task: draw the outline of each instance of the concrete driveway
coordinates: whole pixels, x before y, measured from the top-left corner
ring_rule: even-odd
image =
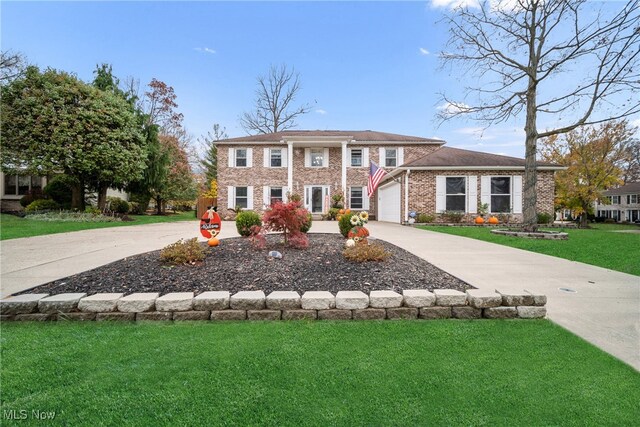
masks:
[[[411,252],[453,275],[478,288],[489,289],[503,288],[517,290],[527,289],[548,295],[548,318],[627,363],[640,371],[640,277],[630,275],[584,264],[471,239],[380,222],[371,222],[367,225],[373,236],[390,242]],[[0,242],[0,294],[4,296],[143,252],[159,249],[179,239],[199,236],[198,222],[184,222],[110,228],[9,240]],[[311,232],[337,232],[337,223],[315,221]],[[224,222],[221,238],[237,237],[234,222]],[[576,292],[564,291],[560,288],[567,288]]]

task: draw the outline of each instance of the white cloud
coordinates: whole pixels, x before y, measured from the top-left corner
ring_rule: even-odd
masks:
[[[435,8],[448,8],[453,9],[461,7],[479,8],[479,0],[431,0],[431,6]]]
[[[453,115],[461,113],[468,112],[471,107],[461,102],[445,102],[445,103],[436,107],[436,109],[442,111],[445,116]]]
[[[429,55],[430,53],[427,49],[420,47],[419,50],[420,54],[423,55]]]
[[[195,47],[194,50],[205,53],[214,54],[217,52],[213,49],[206,47]]]
[[[319,109],[315,110],[315,112],[322,115],[326,115],[327,113],[327,111],[323,109]]]

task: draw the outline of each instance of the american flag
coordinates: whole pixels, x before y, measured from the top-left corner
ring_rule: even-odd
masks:
[[[387,172],[372,161],[370,161],[370,173],[368,179],[367,191],[370,198],[374,193],[382,179],[387,173]]]

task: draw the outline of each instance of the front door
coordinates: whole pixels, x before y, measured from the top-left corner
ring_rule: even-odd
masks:
[[[325,207],[326,197],[329,193],[329,186],[305,186],[305,208],[313,213],[320,214],[325,212]]]

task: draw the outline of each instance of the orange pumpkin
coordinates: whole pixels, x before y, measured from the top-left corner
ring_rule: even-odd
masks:
[[[495,216],[491,216],[488,221],[491,224],[499,224],[499,220]]]
[[[482,217],[479,216],[475,218],[475,223],[478,224],[484,224],[485,221],[484,220]]]
[[[345,214],[347,214],[347,215],[351,213],[351,210],[350,209],[346,209]]]
[[[340,221],[342,217],[342,215],[338,215],[337,218],[338,221]]]
[[[369,232],[367,228],[359,226],[356,226],[351,229],[348,233],[348,238],[350,239],[358,237],[359,238],[364,239],[369,236]]]
[[[219,245],[219,239],[216,237],[212,237],[212,238],[208,240],[208,245],[211,247],[215,247]]]
[[[340,209],[339,212],[340,215],[345,214],[345,210],[344,209]]]

